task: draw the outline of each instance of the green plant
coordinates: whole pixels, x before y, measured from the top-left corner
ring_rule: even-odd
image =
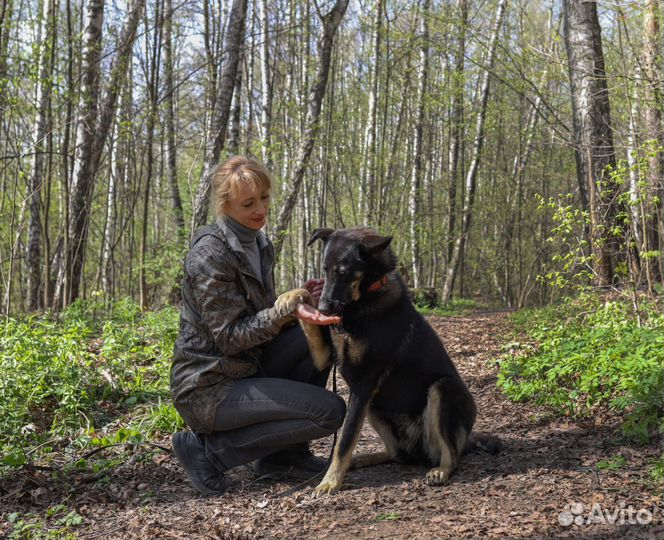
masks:
[[[644,442],[664,427],[664,411],[662,401],[664,393],[664,316],[660,313],[656,304],[645,301],[641,304],[642,315],[635,319],[631,304],[619,299],[604,299],[591,295],[583,295],[578,299],[540,310],[525,310],[512,317],[517,333],[523,337],[511,343],[504,356],[499,360],[500,368],[498,384],[509,397],[515,400],[530,400],[551,406],[560,413],[576,416],[588,415],[595,407],[605,405],[623,414],[623,433]]]
[[[77,301],[58,318],[50,314],[22,319],[3,319],[0,323],[0,403],[0,471],[7,467],[18,467],[51,451],[54,443],[61,449],[68,444],[76,451],[91,446],[98,440],[97,431],[124,416],[125,420],[111,427],[103,437],[120,442],[126,426],[135,431],[137,425],[149,435],[171,430],[182,422],[175,411],[168,403],[170,361],[178,326],[178,311],[169,307],[154,312],[142,313],[134,301],[127,299],[106,306],[96,294],[91,301]]]

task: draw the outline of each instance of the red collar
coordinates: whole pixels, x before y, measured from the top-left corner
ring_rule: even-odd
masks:
[[[388,281],[387,276],[383,275],[380,279],[371,284],[368,289],[368,292],[374,292],[379,290],[387,285]]]

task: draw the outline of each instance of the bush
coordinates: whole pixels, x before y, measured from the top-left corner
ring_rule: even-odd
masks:
[[[156,420],[143,425],[158,428],[177,424],[177,415],[161,402],[169,396],[168,377],[171,357],[178,326],[178,312],[172,308],[142,314],[134,301],[124,300],[106,308],[94,300],[76,302],[64,312],[59,321],[51,315],[20,320],[10,319],[0,321],[0,369],[3,375],[0,379],[0,447],[3,457],[0,465],[17,466],[37,457],[37,450],[46,453],[54,442],[61,445],[85,435],[91,439],[110,422],[140,405],[143,417],[155,410]]]
[[[655,304],[644,301],[640,317],[635,317],[629,303],[616,299],[601,299],[597,296],[583,295],[577,300],[539,310],[524,310],[511,317],[518,332],[527,336],[526,342],[515,342],[508,345],[509,353],[501,359],[498,383],[508,396],[515,400],[531,400],[554,407],[557,411],[574,416],[588,416],[597,406],[606,405],[623,414],[623,429],[625,434],[645,442],[655,431],[664,429],[664,415],[662,399],[664,392],[664,318]]]

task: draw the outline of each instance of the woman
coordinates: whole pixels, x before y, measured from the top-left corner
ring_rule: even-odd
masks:
[[[171,372],[171,389],[175,407],[192,430],[173,434],[173,450],[193,486],[203,493],[222,493],[229,484],[223,473],[230,468],[253,461],[255,470],[261,474],[295,469],[311,477],[325,467],[326,461],[310,453],[308,441],[331,434],[341,425],[345,412],[344,400],[325,389],[328,371],[320,373],[313,365],[304,335],[295,319],[300,317],[322,325],[338,322],[337,318],[325,316],[302,302],[316,303],[323,286],[322,280],[309,280],[302,290],[289,291],[276,299],[273,276],[274,256],[272,244],[261,230],[266,223],[272,180],[268,170],[253,159],[237,155],[221,165],[213,176],[216,222],[197,231],[185,260],[185,275],[182,286],[183,303]]]

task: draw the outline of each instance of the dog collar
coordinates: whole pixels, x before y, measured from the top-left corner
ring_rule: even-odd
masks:
[[[383,275],[380,279],[371,284],[368,289],[368,292],[374,292],[379,290],[387,285],[388,280],[386,275]]]

